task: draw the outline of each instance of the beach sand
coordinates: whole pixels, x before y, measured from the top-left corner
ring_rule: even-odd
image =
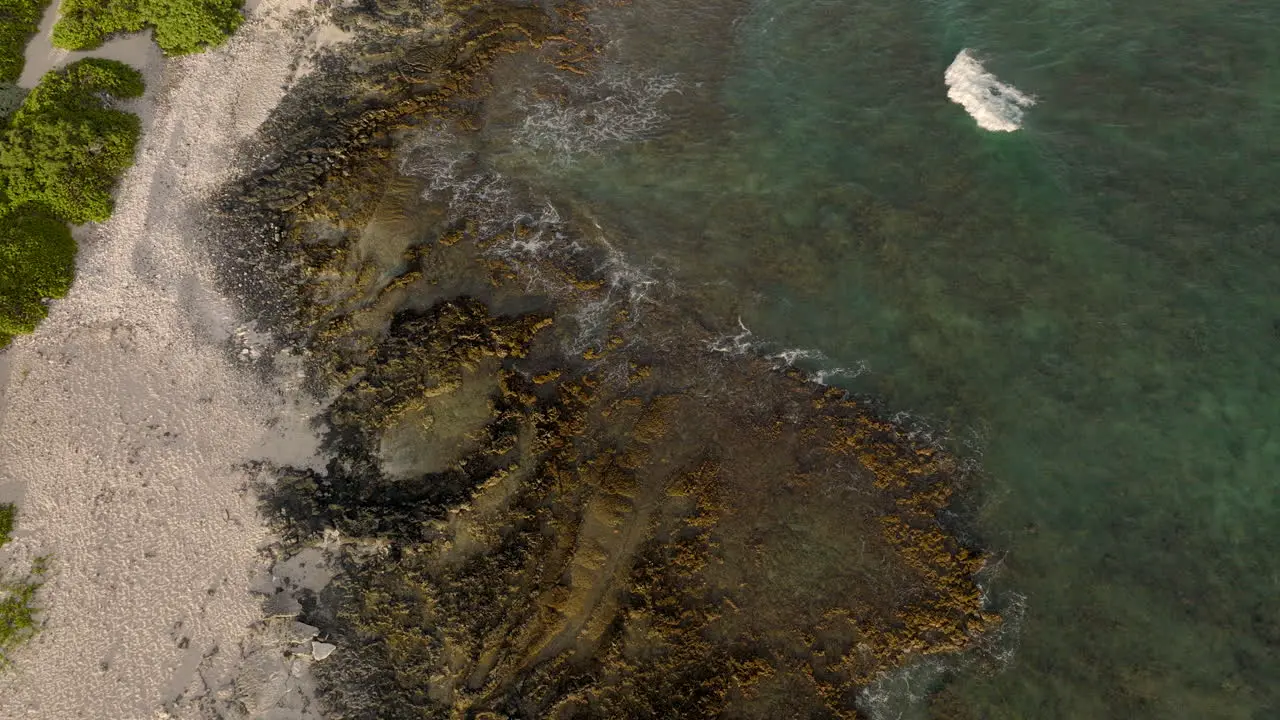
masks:
[[[148,83],[147,95],[131,107],[145,123],[137,161],[120,183],[115,214],[106,224],[77,228],[80,250],[76,283],[34,335],[19,337],[0,359],[0,493],[20,502],[20,527],[10,553],[16,563],[51,554],[52,572],[42,594],[44,632],[16,654],[14,666],[0,675],[0,718],[37,719],[195,717],[208,715],[218,693],[232,693],[219,680],[234,677],[247,649],[263,645],[250,627],[262,620],[263,577],[270,578],[266,549],[272,544],[240,464],[260,457],[307,465],[316,445],[306,421],[315,411],[285,379],[264,384],[237,358],[258,352],[254,337],[214,286],[212,268],[203,250],[201,211],[210,194],[233,173],[236,151],[268,116],[297,74],[319,22],[309,0],[263,0],[252,8],[247,22],[225,46],[197,55],[165,60],[152,48],[128,41],[127,59],[140,64]],[[77,58],[47,47],[48,23],[33,45],[33,73]],[[257,717],[303,717],[293,712],[248,709]]]

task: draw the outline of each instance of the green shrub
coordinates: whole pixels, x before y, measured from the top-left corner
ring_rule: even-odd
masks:
[[[37,202],[59,217],[73,224],[106,220],[113,210],[112,190],[119,175],[131,164],[141,125],[136,115],[108,107],[108,97],[136,97],[144,91],[141,76],[136,70],[120,62],[88,58],[46,75],[14,114],[0,144],[0,183],[11,206]]]
[[[7,344],[8,338],[16,334],[32,332],[46,314],[45,298],[62,298],[69,289],[74,275],[76,244],[66,224],[37,205],[27,204],[0,216],[0,346]],[[0,531],[4,530],[4,517],[0,511]]]
[[[39,23],[50,0],[0,0],[0,81],[15,82],[21,75],[25,62],[24,53],[30,38],[37,32]]]
[[[113,210],[112,190],[120,174],[131,164],[141,124],[135,115],[109,107],[111,97],[136,97],[144,91],[140,73],[121,62],[86,59],[45,75],[38,86],[27,95],[0,135],[0,348],[16,334],[31,332],[46,315],[45,299],[63,297],[69,289],[74,273],[75,243],[66,224],[106,220]]]
[[[244,20],[241,12],[242,0],[64,0],[60,9],[61,16],[53,31],[53,44],[58,47],[75,50],[86,50],[98,47],[113,34],[136,32],[152,26],[156,43],[167,54],[183,54],[197,52],[225,41]]]

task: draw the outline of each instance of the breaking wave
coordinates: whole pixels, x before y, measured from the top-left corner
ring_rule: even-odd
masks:
[[[921,706],[932,693],[936,691],[950,667],[946,661],[938,656],[924,658],[891,672],[882,673],[869,685],[858,694],[856,703],[858,708],[872,720],[900,720],[913,716],[912,710]]]
[[[423,200],[438,202],[446,206],[449,223],[470,220],[478,223],[474,230],[479,240],[486,241],[509,229],[516,217],[525,213],[515,212],[516,200],[511,186],[502,175],[481,164],[478,153],[466,147],[443,128],[436,128],[423,133],[414,144],[404,151],[399,168],[403,175],[425,179],[427,184],[423,192]]]
[[[1035,98],[1023,93],[1013,86],[1002,83],[984,68],[967,48],[959,52],[944,74],[944,81],[948,88],[948,98],[963,107],[975,120],[980,127],[989,131],[1010,132],[1018,130],[1021,126],[1025,108],[1035,104]]]

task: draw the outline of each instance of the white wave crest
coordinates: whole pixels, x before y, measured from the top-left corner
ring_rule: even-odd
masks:
[[[859,709],[873,720],[904,720],[908,718],[923,717],[927,714],[924,710],[929,695],[941,686],[946,675],[969,671],[988,676],[1004,672],[1012,665],[1019,643],[1021,630],[1027,611],[1026,595],[1007,590],[994,597],[992,587],[1002,568],[1004,556],[986,562],[975,578],[981,593],[983,607],[999,610],[1002,621],[975,638],[975,644],[963,653],[918,656],[902,667],[881,673],[859,693],[856,701]]]
[[[619,308],[626,308],[628,312],[627,324],[634,323],[641,315],[646,304],[659,302],[653,297],[662,283],[645,268],[629,263],[623,253],[615,248],[601,233],[594,242],[605,251],[603,259],[596,265],[594,275],[603,279],[605,284],[602,293],[594,299],[583,303],[574,311],[573,316],[578,326],[578,331],[569,347],[571,352],[580,353],[588,347],[599,343]]]
[[[740,356],[745,355],[754,350],[760,344],[753,340],[753,332],[747,328],[739,317],[738,322],[741,332],[734,334],[726,334],[708,340],[706,346],[709,351],[727,354],[733,356]]]
[[[938,656],[924,656],[909,664],[892,671],[880,673],[875,680],[858,694],[856,702],[858,709],[874,720],[900,720],[921,715],[919,710],[932,692],[937,690],[948,668],[947,660]]]
[[[989,131],[1010,132],[1018,130],[1021,126],[1025,108],[1035,104],[1035,98],[1001,82],[984,68],[968,49],[960,51],[944,74],[944,81],[948,88],[948,98],[963,107],[975,120],[980,127]]]

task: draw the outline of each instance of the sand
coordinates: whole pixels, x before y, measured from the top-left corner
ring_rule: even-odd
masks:
[[[296,62],[314,47],[317,22],[308,0],[262,0],[227,46],[199,55],[167,60],[132,45],[130,60],[143,63],[149,91],[134,107],[145,120],[139,156],[119,187],[116,213],[108,223],[76,230],[81,243],[76,284],[33,335],[18,338],[0,361],[0,494],[20,501],[20,531],[12,545],[16,562],[51,553],[53,573],[42,595],[44,630],[0,677],[0,718],[67,720],[208,716],[220,691],[250,647],[261,647],[262,596],[266,548],[272,543],[239,463],[261,457],[306,464],[316,444],[305,422],[317,409],[300,401],[288,378],[264,384],[238,362],[237,344],[252,345],[254,337],[214,287],[212,269],[202,250],[199,210],[212,191],[233,172],[236,149],[262,123],[298,73]],[[54,66],[75,58],[49,51],[33,45]],[[303,717],[296,713],[250,710],[258,717]]]

